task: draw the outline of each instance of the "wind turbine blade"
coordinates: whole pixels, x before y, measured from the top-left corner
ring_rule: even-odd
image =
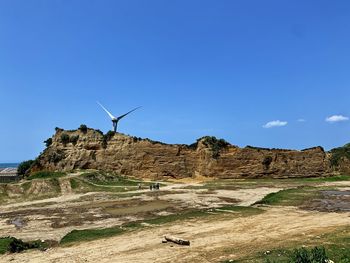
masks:
[[[102,108],[110,117],[111,119],[115,119],[115,118],[103,105],[98,102],[97,102]]]
[[[135,108],[132,110],[122,115],[117,118],[119,120],[126,116],[127,115],[140,108],[141,108],[141,106],[136,108]]]

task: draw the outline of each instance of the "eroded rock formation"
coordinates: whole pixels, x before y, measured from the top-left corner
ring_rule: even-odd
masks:
[[[65,131],[58,128],[49,145],[36,161],[31,171],[44,170],[59,170],[90,169],[110,170],[125,175],[150,178],[160,178],[167,177],[178,178],[202,176],[222,178],[255,178],[268,177],[275,178],[323,176],[332,173],[328,155],[321,146],[300,151],[277,149],[270,149],[251,147],[240,148],[213,137],[204,137],[192,145],[172,145],[124,135],[119,133],[109,133],[105,135],[94,129]]]

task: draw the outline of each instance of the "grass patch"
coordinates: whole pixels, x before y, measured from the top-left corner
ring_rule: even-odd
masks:
[[[122,233],[126,231],[121,228],[122,227],[110,227],[112,228],[98,229],[92,229],[78,230],[74,230],[65,235],[59,243],[63,245],[79,242],[89,241],[97,239],[105,238],[117,235]]]
[[[4,254],[7,252],[13,253],[20,252],[30,249],[45,249],[49,247],[49,245],[45,242],[38,240],[33,241],[25,242],[20,239],[17,239],[13,237],[4,237],[0,238],[0,254]]]
[[[0,238],[0,254],[4,254],[9,251],[9,247],[10,243],[15,239],[12,237],[2,237],[4,238]]]
[[[328,182],[347,181],[349,181],[350,180],[350,176],[348,175],[336,175],[338,176],[322,177],[304,178],[299,178],[295,181],[304,182],[315,182],[317,183]]]
[[[257,202],[256,204],[274,205],[289,206],[299,206],[303,204],[305,202],[311,199],[316,198],[320,196],[320,191],[324,189],[323,188],[319,188],[306,186],[306,187],[301,186],[296,188],[281,190],[275,193],[271,193],[265,196],[262,200]]]
[[[40,171],[35,173],[28,177],[29,180],[36,179],[41,179],[54,178],[58,178],[63,176],[67,174],[63,172],[58,172],[44,171]]]
[[[70,179],[70,184],[72,189],[75,189],[79,188],[79,182],[78,181],[74,179]]]

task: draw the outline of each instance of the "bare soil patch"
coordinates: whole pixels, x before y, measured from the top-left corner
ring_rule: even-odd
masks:
[[[321,191],[321,197],[313,200],[309,202],[305,205],[303,207],[304,209],[313,210],[324,212],[350,212],[350,192],[349,190],[345,191],[335,190],[330,190],[328,191]]]

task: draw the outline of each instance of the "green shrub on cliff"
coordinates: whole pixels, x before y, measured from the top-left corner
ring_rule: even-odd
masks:
[[[266,158],[265,156],[262,162],[262,163],[267,171],[267,169],[268,169],[273,159],[271,156],[266,156]]]
[[[196,142],[188,146],[191,147],[189,148],[195,149],[197,148],[199,141],[200,141],[212,151],[212,157],[214,158],[218,158],[220,155],[220,151],[230,145],[228,142],[223,139],[218,139],[214,136],[205,136],[200,138],[196,140]]]
[[[73,145],[77,145],[76,144],[79,138],[79,135],[74,135],[70,137],[69,140]]]
[[[22,176],[26,174],[29,170],[33,164],[34,162],[34,160],[26,160],[28,161],[24,161],[20,163],[17,169],[17,174]]]
[[[47,148],[48,147],[52,144],[53,141],[52,138],[48,138],[48,139],[44,141],[44,142]]]
[[[65,145],[65,144],[69,143],[70,139],[69,135],[65,133],[62,133],[60,137],[61,138],[61,142]]]
[[[85,124],[81,124],[79,128],[80,131],[84,133],[86,133],[88,129],[86,125]]]
[[[350,143],[341,147],[335,148],[330,151],[331,155],[330,161],[332,166],[337,166],[339,165],[339,161],[344,158],[350,159]]]

